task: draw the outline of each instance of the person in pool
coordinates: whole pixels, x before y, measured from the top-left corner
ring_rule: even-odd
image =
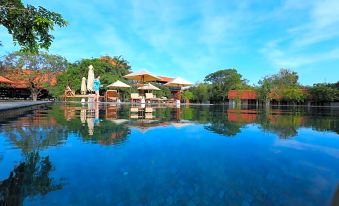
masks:
[[[95,94],[94,101],[99,102],[99,96],[100,98],[99,92],[101,84],[100,80],[100,76],[97,76],[93,83],[93,89],[95,92]]]

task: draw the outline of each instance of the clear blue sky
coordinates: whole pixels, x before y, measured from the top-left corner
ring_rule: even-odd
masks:
[[[312,84],[316,82],[334,82],[339,80],[339,0],[247,0],[232,1],[218,0],[132,0],[55,0],[51,1],[33,0],[24,0],[25,3],[44,6],[48,9],[62,14],[69,23],[67,28],[56,29],[53,33],[56,38],[50,49],[51,53],[60,54],[72,62],[84,58],[97,57],[101,55],[122,56],[130,62],[133,70],[146,69],[156,74],[175,77],[181,76],[193,82],[202,81],[207,74],[223,68],[236,68],[245,78],[249,79],[251,84],[256,83],[264,75],[276,73],[282,67],[297,70],[302,84]],[[18,49],[13,46],[11,38],[3,27],[0,27],[0,37],[4,45],[0,49],[0,55]]]

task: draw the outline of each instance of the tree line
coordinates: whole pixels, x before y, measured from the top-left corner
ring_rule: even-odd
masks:
[[[339,101],[339,81],[335,83],[316,83],[311,86],[305,86],[299,83],[299,77],[296,72],[288,69],[280,69],[278,73],[266,76],[259,80],[257,85],[249,85],[247,80],[235,69],[223,69],[207,75],[203,82],[197,83],[188,89],[183,94],[183,98],[194,102],[201,103],[211,102],[212,103],[225,103],[228,97],[228,92],[231,90],[251,90],[256,92],[257,96],[257,100],[261,101],[268,106],[272,100],[286,101],[294,103],[303,103],[309,100],[320,103]]]
[[[111,57],[107,56],[98,58],[83,59],[70,64],[63,56],[50,54],[45,52],[35,53],[24,51],[16,51],[8,54],[0,58],[0,75],[7,76],[15,71],[15,76],[21,80],[28,81],[28,87],[33,96],[38,97],[42,89],[47,89],[50,94],[55,97],[62,95],[67,85],[77,92],[80,92],[81,82],[82,77],[86,77],[88,72],[88,66],[93,65],[95,69],[95,74],[101,76],[101,81],[103,85],[107,85],[117,80],[125,81],[123,76],[131,72],[131,67],[128,61],[120,56]],[[339,101],[339,82],[333,83],[316,83],[311,86],[305,86],[300,84],[298,74],[294,71],[287,69],[281,69],[278,73],[266,76],[259,80],[256,85],[249,85],[248,81],[235,69],[223,69],[209,74],[205,77],[203,82],[197,83],[185,90],[182,94],[182,98],[196,103],[225,103],[228,99],[228,92],[231,90],[250,90],[255,91],[257,95],[257,99],[267,105],[273,100],[286,101],[294,103],[303,103],[309,100],[320,103]],[[162,84],[155,83],[161,90],[155,92],[157,96],[161,96],[172,97],[170,89]],[[127,99],[131,92],[137,92],[135,87],[130,89],[122,89],[122,93]],[[49,78],[53,77],[57,79],[57,84],[52,85],[50,79],[38,78],[44,76]],[[33,71],[29,73],[24,73],[25,69]]]

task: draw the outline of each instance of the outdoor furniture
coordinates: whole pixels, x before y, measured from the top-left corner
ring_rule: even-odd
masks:
[[[181,92],[181,87],[184,87],[192,85],[192,83],[180,77],[178,77],[169,82],[165,84],[165,86],[174,87],[179,87],[180,89],[176,92],[178,92],[175,98],[176,98],[177,105],[178,104],[180,104],[180,98],[181,100],[180,94]],[[174,99],[173,102],[169,101],[166,102],[168,103],[174,103]]]
[[[84,76],[82,79],[81,86],[81,90],[80,90],[82,95],[85,95],[87,91],[86,83],[86,79]]]
[[[106,102],[111,101],[115,101],[115,103],[118,99],[118,95],[117,90],[107,90],[105,94],[105,98]]]
[[[162,79],[154,75],[147,71],[143,70],[141,71],[134,72],[124,76],[124,78],[137,81],[144,82],[148,82],[160,80]]]
[[[67,86],[64,92],[64,96],[75,96],[75,91],[73,90],[68,86]]]
[[[67,99],[68,98],[94,98],[95,95],[94,94],[84,95],[76,95],[74,90],[73,90],[68,86],[67,86],[64,92],[64,96],[63,94],[61,97],[65,102]],[[99,98],[103,98],[105,96],[99,96]]]
[[[131,98],[131,103],[138,102],[140,101],[141,103],[141,101],[143,97],[142,97],[137,93],[131,93],[130,100]]]
[[[114,88],[118,89],[121,88],[130,88],[130,86],[126,84],[125,83],[118,80],[117,81],[107,86],[107,88],[111,88],[109,89]],[[118,97],[120,96],[118,91]]]
[[[159,98],[155,98],[157,97],[151,93],[146,93],[145,96],[146,103],[148,100],[150,103],[155,102],[159,103],[160,101],[160,99]]]
[[[169,104],[173,104],[175,100],[173,98],[169,99],[166,97],[161,97],[160,100],[161,103]]]
[[[165,103],[170,104],[174,104],[175,101],[172,97],[171,99],[167,99],[165,102]]]

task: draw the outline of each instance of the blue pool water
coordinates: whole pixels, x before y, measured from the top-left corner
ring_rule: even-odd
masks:
[[[104,104],[96,105],[55,104],[17,112],[19,115],[1,114],[0,125],[0,205],[187,205],[334,205],[338,203],[339,195],[339,113],[338,109],[274,108],[270,110],[242,109],[230,109],[224,106],[213,106],[149,107],[145,108]]]

